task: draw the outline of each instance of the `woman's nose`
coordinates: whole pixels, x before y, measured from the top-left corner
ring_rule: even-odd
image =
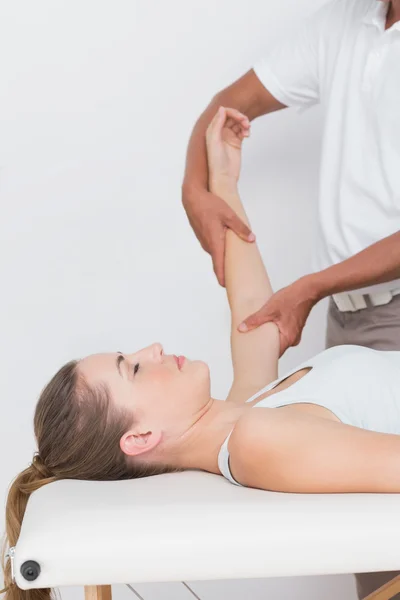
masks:
[[[153,354],[155,359],[159,359],[163,356],[164,352],[163,347],[160,343],[154,343],[151,347]]]
[[[160,361],[164,353],[163,346],[159,343],[155,343],[141,350],[130,355],[132,361],[133,360],[142,359],[152,361]]]
[[[152,360],[158,362],[161,360],[164,353],[163,346],[159,343],[155,343],[147,347],[142,351],[144,356],[147,360]]]

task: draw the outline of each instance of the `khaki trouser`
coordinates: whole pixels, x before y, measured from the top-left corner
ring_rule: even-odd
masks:
[[[342,312],[338,310],[332,298],[330,298],[327,322],[326,341],[326,348],[344,344],[354,344],[381,350],[400,350],[400,295],[396,295],[387,305],[373,306],[368,297],[365,297],[368,307],[354,312]],[[400,573],[400,572],[392,572],[364,573],[356,574],[357,595],[360,600]],[[400,600],[400,594],[396,594],[393,599]]]

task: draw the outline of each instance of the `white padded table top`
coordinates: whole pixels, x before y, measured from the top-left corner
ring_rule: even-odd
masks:
[[[187,471],[141,479],[112,482],[98,482],[63,480],[45,486],[30,496],[15,554],[15,572],[17,585],[23,589],[72,585],[97,585],[119,583],[182,581],[249,578],[383,571],[400,569],[400,494],[293,494],[269,492],[234,486],[220,476],[197,471]],[[28,560],[39,562],[41,573],[34,582],[25,581],[20,572],[21,565]]]

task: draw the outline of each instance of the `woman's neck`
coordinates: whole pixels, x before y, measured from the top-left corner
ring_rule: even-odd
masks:
[[[237,422],[252,407],[244,403],[240,404],[211,398],[202,415],[179,440],[178,447],[174,448],[173,466],[189,469],[200,469],[213,473],[220,474],[218,466],[218,454],[222,444]]]

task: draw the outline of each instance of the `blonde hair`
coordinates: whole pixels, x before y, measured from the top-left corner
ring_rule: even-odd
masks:
[[[109,480],[131,479],[181,470],[166,465],[145,463],[133,460],[122,452],[119,445],[120,438],[132,424],[133,418],[131,413],[115,406],[112,402],[110,393],[105,383],[94,388],[87,384],[78,369],[78,361],[71,361],[62,367],[43,390],[37,404],[34,417],[34,431],[39,451],[34,456],[31,464],[14,479],[9,490],[6,506],[6,534],[3,546],[2,557],[5,587],[0,593],[5,593],[5,600],[49,600],[53,597],[51,588],[22,590],[12,581],[10,560],[6,557],[7,550],[17,544],[22,522],[30,494],[46,484],[62,479]]]

